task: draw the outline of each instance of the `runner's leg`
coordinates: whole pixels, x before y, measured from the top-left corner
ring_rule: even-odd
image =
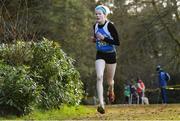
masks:
[[[98,98],[100,103],[100,107],[101,105],[104,109],[104,105],[103,90],[103,78],[105,66],[105,61],[101,59],[97,59],[99,60],[96,60],[95,64],[97,77],[97,90]]]
[[[111,100],[112,103],[114,100],[114,78],[116,67],[116,63],[114,64],[107,64],[107,81],[109,86],[108,90],[109,92],[109,96],[113,96],[109,98],[113,98]]]

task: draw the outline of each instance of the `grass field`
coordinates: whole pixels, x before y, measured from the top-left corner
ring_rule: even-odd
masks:
[[[24,116],[20,117],[10,116],[4,117],[0,117],[0,120],[180,120],[180,104],[173,104],[163,105],[158,104],[154,105],[107,105],[106,108],[106,113],[104,114],[99,114],[96,110],[96,106],[83,106],[71,107],[65,106],[59,110],[42,111],[36,110],[31,113],[31,114]]]
[[[170,105],[128,105],[118,105],[106,106],[106,113],[103,115],[98,114],[100,113],[96,113],[96,115],[89,117],[89,119],[94,120],[98,119],[101,120],[180,120],[180,104],[172,104]]]

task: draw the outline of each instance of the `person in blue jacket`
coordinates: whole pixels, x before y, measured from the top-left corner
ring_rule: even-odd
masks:
[[[158,73],[159,85],[161,92],[162,99],[162,103],[165,104],[167,103],[167,90],[166,92],[167,86],[167,82],[169,77],[166,76],[168,76],[166,72],[164,71],[160,65],[158,65],[156,69],[156,70]]]

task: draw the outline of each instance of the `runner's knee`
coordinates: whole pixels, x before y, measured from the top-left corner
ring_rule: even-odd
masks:
[[[103,79],[103,75],[98,75],[97,77],[97,81],[102,81]]]

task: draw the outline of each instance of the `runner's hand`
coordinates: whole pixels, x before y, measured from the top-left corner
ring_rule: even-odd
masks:
[[[96,38],[93,36],[91,36],[91,40],[92,42],[96,42]]]
[[[105,37],[100,33],[98,33],[100,32],[96,33],[96,38],[99,40],[104,40]]]

